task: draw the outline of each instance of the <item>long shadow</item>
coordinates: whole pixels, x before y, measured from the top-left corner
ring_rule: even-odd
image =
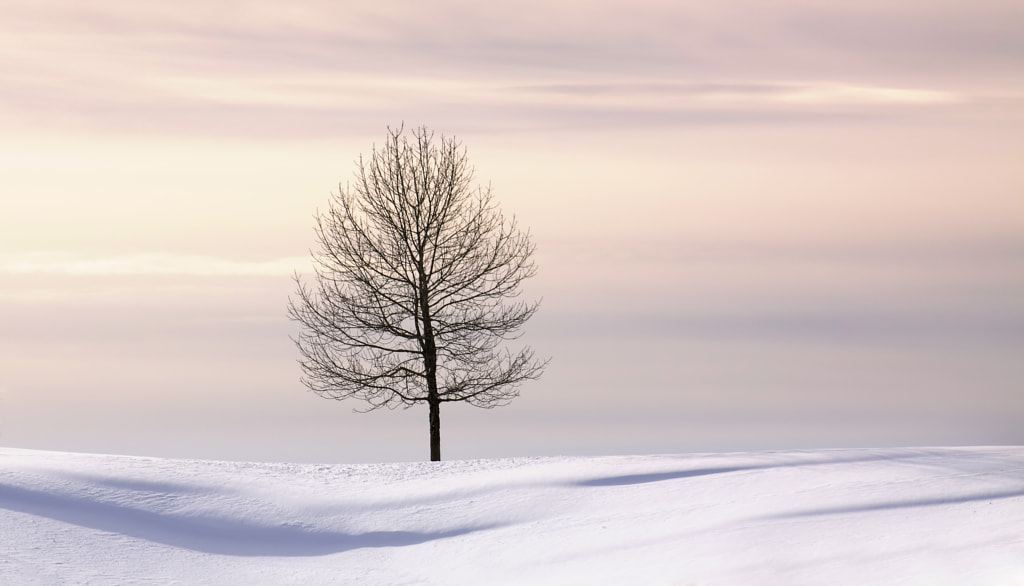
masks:
[[[211,487],[205,487],[197,484],[162,480],[156,481],[136,479],[128,479],[112,476],[74,472],[62,472],[59,477],[81,483],[95,485],[120,490],[126,490],[136,492],[147,492],[163,494],[172,493],[178,495],[198,495],[210,493],[215,490]],[[222,486],[218,491],[223,492]]]
[[[682,470],[678,471],[656,473],[624,475],[595,478],[576,482],[575,486],[588,487],[598,487],[619,486],[650,483],[685,478],[733,472],[761,468],[765,466],[747,466],[745,467],[730,467]]]
[[[437,532],[379,531],[360,533],[325,531],[293,525],[270,526],[254,524],[241,519],[217,518],[209,516],[180,516],[153,512],[116,504],[98,502],[91,499],[60,495],[17,487],[0,485],[0,508],[34,515],[102,531],[106,531],[204,553],[240,556],[319,556],[362,548],[408,546],[484,530],[494,526],[468,526]]]
[[[987,501],[1024,497],[1024,489],[1017,490],[981,493],[957,496],[906,500],[822,508],[765,516],[760,519],[776,519],[831,515],[867,512],[886,510],[935,506],[966,503],[970,502]]]
[[[795,461],[722,467],[718,468],[689,469],[655,473],[647,473],[601,477],[575,482],[574,486],[591,487],[599,487],[620,486],[658,482],[686,478],[744,471],[833,464],[866,462],[890,460],[907,460],[931,456],[935,454],[929,453],[919,454],[875,454],[871,455]]]

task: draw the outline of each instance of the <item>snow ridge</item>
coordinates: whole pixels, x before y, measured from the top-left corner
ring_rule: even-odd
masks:
[[[0,449],[0,573],[5,584],[568,584],[921,584],[1024,585],[1024,447],[971,447],[825,450],[587,458],[540,458],[373,465],[330,465],[201,461]]]

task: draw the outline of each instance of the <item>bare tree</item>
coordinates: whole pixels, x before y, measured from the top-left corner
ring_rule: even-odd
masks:
[[[326,212],[317,214],[315,230],[321,249],[314,254],[315,286],[306,285],[297,274],[298,296],[289,300],[289,316],[303,326],[296,342],[302,356],[303,384],[324,398],[364,400],[368,410],[426,403],[429,407],[430,459],[440,461],[440,404],[460,400],[486,409],[505,404],[517,396],[520,383],[538,378],[547,362],[537,360],[529,346],[513,353],[502,344],[517,337],[520,329],[540,305],[517,300],[522,282],[536,273],[529,234],[518,231],[515,219],[506,220],[499,211],[489,188],[473,187],[474,173],[463,146],[452,137],[436,137],[424,127],[413,130],[411,139],[400,129],[388,129],[387,142],[367,159],[360,157],[354,183],[340,188]]]

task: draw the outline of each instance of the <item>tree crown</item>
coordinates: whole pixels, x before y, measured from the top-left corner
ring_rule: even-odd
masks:
[[[329,398],[360,398],[371,408],[409,405],[423,401],[465,401],[484,408],[505,404],[517,395],[520,382],[540,376],[544,366],[528,347],[514,353],[504,348],[504,342],[516,338],[522,326],[536,311],[540,303],[518,300],[522,282],[536,273],[529,233],[520,231],[514,217],[506,220],[496,205],[490,187],[473,186],[474,173],[463,146],[453,138],[439,137],[423,127],[413,130],[411,139],[402,128],[389,129],[387,141],[367,158],[360,157],[353,183],[340,187],[326,211],[317,215],[315,232],[321,249],[314,253],[315,283],[307,286],[297,275],[298,295],[289,305],[289,315],[304,327],[296,341],[302,355],[303,383],[315,392]]]

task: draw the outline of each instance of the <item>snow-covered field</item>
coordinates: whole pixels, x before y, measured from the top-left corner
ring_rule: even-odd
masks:
[[[585,458],[543,458],[370,465],[324,465],[177,460],[0,449],[0,584],[519,584],[832,585],[906,584],[937,585],[1024,585],[1024,447],[872,449]]]

